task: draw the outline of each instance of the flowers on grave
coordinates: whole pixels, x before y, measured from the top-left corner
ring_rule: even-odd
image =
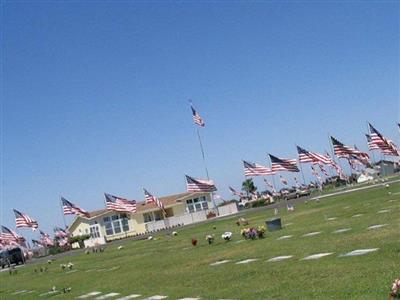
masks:
[[[258,226],[257,228],[251,227],[242,229],[240,233],[246,239],[251,239],[253,240],[257,238],[263,238],[265,234],[266,230],[265,226]]]
[[[50,260],[47,260],[47,263],[50,264],[52,263],[52,260],[48,259]]]
[[[214,235],[206,235],[206,240],[210,246],[214,241]]]
[[[123,247],[122,245],[117,248],[119,250],[120,250],[124,249],[124,245]]]
[[[231,240],[232,236],[232,232],[225,232],[225,233],[221,235],[222,239],[225,239],[223,240],[227,241]]]
[[[394,280],[392,284],[390,296],[393,299],[400,299],[400,278],[398,278]]]
[[[261,225],[257,227],[257,232],[258,238],[264,238],[265,233],[266,231],[266,227],[263,225]]]
[[[73,263],[69,262],[67,265],[67,267],[69,270],[73,269],[74,265]]]
[[[236,222],[237,226],[244,225],[249,225],[249,222],[244,218],[243,217],[239,218]]]
[[[175,231],[173,231],[172,234],[173,236],[177,236],[179,234]]]
[[[60,264],[60,268],[64,271],[67,267],[67,265],[65,264]]]
[[[196,246],[198,241],[197,240],[196,238],[192,238],[191,240],[191,244],[194,246]]]
[[[150,240],[153,240],[153,236],[150,236],[146,239]]]

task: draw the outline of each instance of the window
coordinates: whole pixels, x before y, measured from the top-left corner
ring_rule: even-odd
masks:
[[[90,234],[91,238],[98,238],[100,237],[99,226],[97,225],[94,225],[90,226]]]
[[[187,205],[187,209],[189,212],[190,213],[197,211],[205,210],[209,208],[207,200],[205,196],[203,196],[199,198],[190,199],[186,201]]]
[[[147,223],[149,222],[162,220],[164,219],[163,215],[161,211],[156,211],[152,212],[146,213],[143,214],[144,222]]]
[[[153,214],[151,213],[145,213],[144,215],[143,213],[144,222],[147,223],[153,221]]]
[[[121,233],[123,229],[124,232],[129,231],[129,226],[128,219],[125,213],[120,215],[114,215],[110,217],[104,217],[103,219],[105,227],[106,233],[106,235],[111,235]]]

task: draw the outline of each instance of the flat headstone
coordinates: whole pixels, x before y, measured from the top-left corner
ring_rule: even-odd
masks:
[[[326,256],[332,255],[334,253],[317,253],[319,254],[314,254],[306,257],[301,260],[312,260],[319,259]]]
[[[371,248],[369,249],[358,249],[347,253],[340,256],[346,257],[347,256],[358,256],[370,253],[379,250],[379,248]]]
[[[236,264],[245,264],[253,262],[259,260],[257,259],[247,259],[245,260],[241,260],[243,261],[236,262]]]
[[[137,298],[141,296],[140,294],[132,294],[121,298],[115,299],[118,300],[128,300]]]
[[[384,209],[377,212],[379,214],[383,213],[387,213],[391,211],[390,209]]]
[[[92,272],[98,270],[96,269],[90,269],[88,270],[84,271],[86,272]]]
[[[169,296],[156,295],[155,296],[151,296],[151,297],[144,299],[147,300],[159,300],[167,298]]]
[[[119,293],[112,292],[95,298],[97,300],[102,300],[112,298],[117,296],[121,294]]]
[[[101,272],[106,271],[109,269],[102,268],[101,269],[97,269],[97,272]]]
[[[322,232],[312,232],[310,233],[304,234],[303,237],[308,237],[318,235]]]
[[[223,261],[218,261],[210,264],[210,266],[215,266],[223,264],[230,262],[230,260],[221,260]]]
[[[362,216],[364,214],[356,214],[352,216],[354,218]]]
[[[246,240],[239,240],[237,241],[233,242],[235,243],[241,243],[245,241]]]
[[[73,270],[68,271],[64,274],[67,274],[74,273],[78,271],[79,270],[75,269]]]
[[[331,217],[326,219],[326,220],[330,221],[335,220],[338,218],[336,217]]]
[[[182,299],[177,299],[180,300],[200,300],[200,298],[180,298]]]
[[[340,229],[333,231],[333,233],[341,233],[346,232],[351,230],[351,228],[344,228]]]
[[[85,299],[87,298],[96,296],[102,294],[102,292],[95,291],[93,292],[92,292],[85,294],[82,295],[77,297],[77,299]]]
[[[294,256],[291,255],[287,256],[279,256],[272,258],[266,261],[271,262],[275,262],[284,260],[289,259],[293,257]]]
[[[351,206],[347,206],[343,207],[343,209],[349,209],[350,207]]]
[[[284,235],[286,236],[282,236],[278,238],[277,239],[277,240],[281,240],[288,239],[292,237],[292,235]]]
[[[289,226],[294,224],[292,223],[285,223],[287,224],[283,224],[283,226]]]
[[[52,295],[59,293],[59,291],[55,290],[57,291],[51,291],[43,293],[39,295],[40,297]]]
[[[113,271],[121,268],[119,266],[115,266],[111,268],[106,271]]]
[[[27,290],[18,290],[20,291],[16,291],[12,293],[12,295],[16,295],[21,294],[27,292]]]
[[[368,227],[367,229],[376,229],[384,227],[388,225],[389,224],[376,224],[378,225],[373,225]]]

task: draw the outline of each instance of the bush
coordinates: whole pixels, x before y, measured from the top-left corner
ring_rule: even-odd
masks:
[[[86,240],[90,238],[90,235],[89,234],[85,234],[85,235],[74,236],[69,238],[69,243],[72,244],[76,242],[78,242],[81,248],[85,247],[84,246],[84,240]]]

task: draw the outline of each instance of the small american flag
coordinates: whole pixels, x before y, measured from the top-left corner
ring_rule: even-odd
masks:
[[[287,179],[285,179],[281,174],[280,176],[280,180],[282,184],[287,185],[288,185],[288,183]]]
[[[143,188],[144,193],[145,195],[146,203],[155,203],[157,207],[158,207],[165,212],[164,204],[156,197],[154,196],[149,192],[145,189]]]
[[[185,174],[187,186],[187,192],[212,192],[217,190],[215,185],[213,181],[212,180],[196,179]]]
[[[195,124],[201,127],[204,127],[205,125],[204,121],[203,120],[197,112],[193,106],[193,104],[191,104],[191,108],[192,112],[193,120]]]
[[[368,148],[370,151],[374,150],[378,150],[380,149],[378,145],[372,141],[372,139],[370,135],[369,134],[365,134],[367,141]]]
[[[110,210],[121,212],[128,212],[135,213],[137,209],[136,206],[136,201],[132,200],[128,200],[120,197],[114,196],[110,194],[105,193],[106,204],[106,208]]]
[[[232,195],[236,195],[240,197],[241,197],[244,195],[240,192],[239,192],[233,188],[229,186],[229,189],[232,194]]]
[[[244,173],[246,177],[257,176],[264,176],[276,174],[271,169],[265,166],[259,165],[259,164],[246,161],[243,160],[244,168]]]
[[[268,181],[268,180],[264,178],[264,181],[265,183],[268,187],[270,189],[275,193],[276,192],[274,186],[269,182]]]
[[[271,168],[273,172],[280,171],[298,172],[300,171],[297,166],[297,162],[296,159],[289,159],[279,158],[270,154],[269,155],[271,162]]]
[[[68,231],[63,229],[59,227],[55,227],[54,230],[55,236],[59,238],[64,238],[69,236],[69,235]]]
[[[62,197],[61,198],[63,209],[64,216],[65,215],[77,215],[81,217],[88,218],[90,217],[90,214],[86,211],[81,208],[78,207],[69,201]]]
[[[323,165],[319,163],[318,165],[322,173],[327,177],[329,177],[329,175],[327,171],[325,169]]]
[[[36,230],[38,227],[38,222],[33,219],[27,215],[15,209],[14,210],[16,226],[17,228],[24,227],[28,227],[34,229],[32,230]]]
[[[40,230],[39,233],[40,231],[41,236],[41,240],[42,244],[48,247],[50,246],[54,246],[54,242],[53,241],[50,237],[51,236],[47,234]]]

